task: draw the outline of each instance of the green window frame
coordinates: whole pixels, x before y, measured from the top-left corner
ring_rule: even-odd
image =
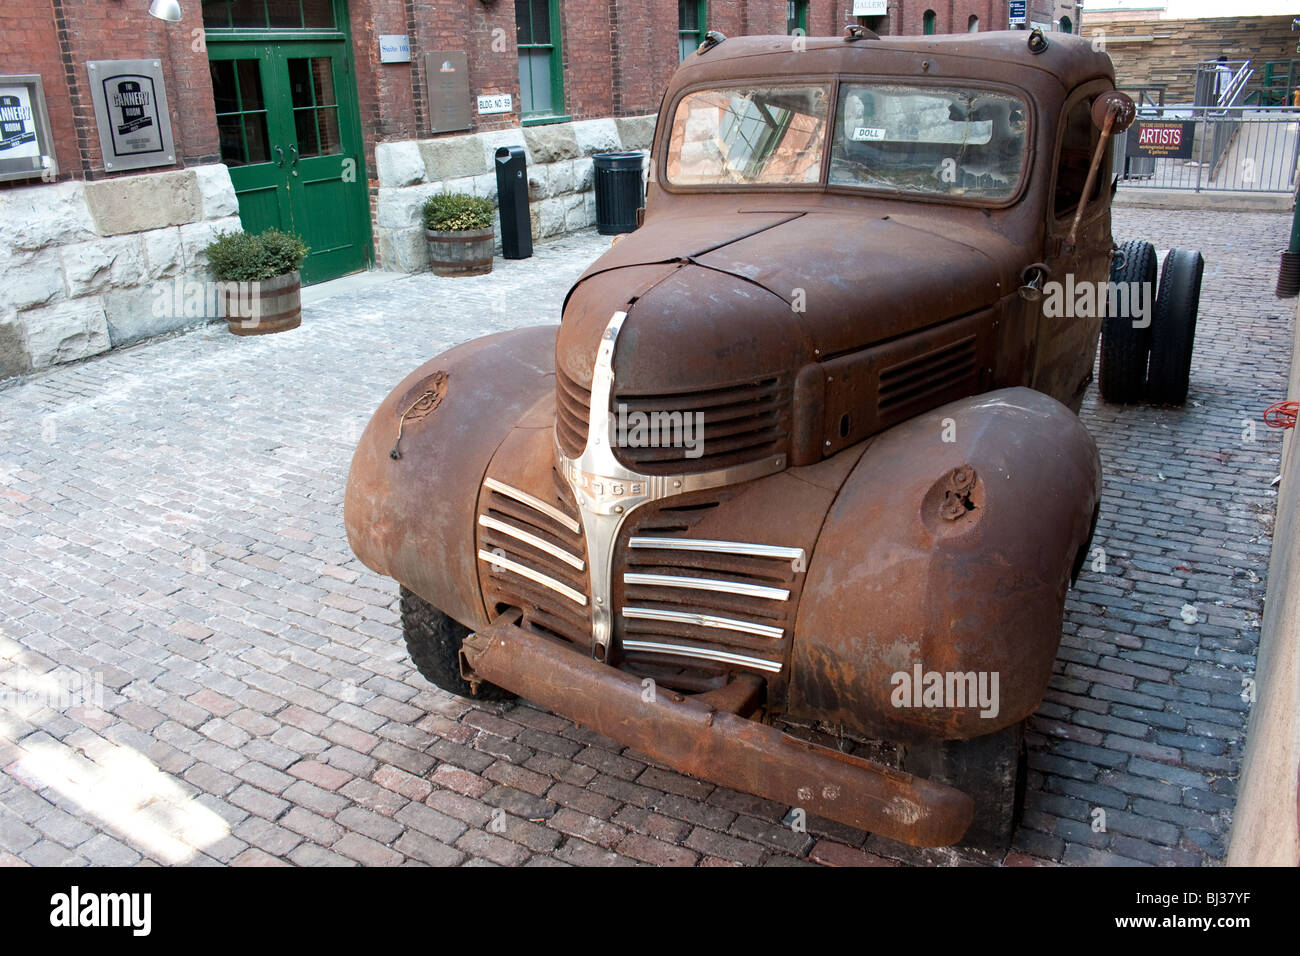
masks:
[[[520,122],[558,122],[569,118],[565,115],[560,0],[515,0],[517,47],[520,88]]]
[[[683,60],[698,48],[703,41],[707,30],[707,0],[678,0],[678,23],[679,61]]]
[[[794,35],[798,30],[802,36],[808,36],[808,12],[809,4],[808,0],[787,0],[787,35]]]
[[[934,35],[936,31],[937,14],[933,9],[927,9],[923,15],[923,35]]]

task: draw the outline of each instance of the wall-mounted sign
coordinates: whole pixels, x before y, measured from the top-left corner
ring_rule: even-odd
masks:
[[[477,113],[482,114],[495,114],[512,112],[512,94],[498,94],[478,95],[477,100]]]
[[[887,0],[853,0],[852,16],[882,16],[887,15]]]
[[[1194,134],[1194,121],[1148,120],[1139,119],[1127,130],[1126,156],[1132,156],[1191,159]]]
[[[160,60],[120,60],[116,61],[91,61],[86,64],[105,170],[116,171],[174,164],[175,160],[171,126]]]
[[[1009,16],[1008,23],[1009,27],[1024,26],[1027,22],[1027,0],[1009,0]]]
[[[410,43],[408,35],[379,35],[380,63],[399,63],[411,61]]]
[[[470,100],[467,55],[464,51],[426,52],[423,57],[430,110],[430,123],[432,132],[437,133],[464,130],[470,128]]]
[[[52,179],[57,175],[57,166],[40,75],[2,75],[0,79],[0,181],[40,177]]]

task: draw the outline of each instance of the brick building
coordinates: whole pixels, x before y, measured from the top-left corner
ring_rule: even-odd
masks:
[[[178,285],[172,303],[188,301],[181,284],[206,280],[205,246],[222,230],[276,226],[302,233],[312,250],[302,275],[310,283],[377,265],[409,272],[428,267],[418,213],[426,196],[449,188],[495,198],[494,154],[504,144],[528,149],[533,235],[542,238],[590,225],[595,217],[591,155],[598,151],[647,148],[661,94],[675,65],[713,29],[726,34],[838,34],[853,17],[883,34],[1005,29],[1008,0],[841,0],[181,0],[179,22],[151,17],[149,0],[39,0],[0,8],[0,262],[8,280],[0,289],[0,378],[78,358],[199,320],[210,310],[160,306],[162,284]]]

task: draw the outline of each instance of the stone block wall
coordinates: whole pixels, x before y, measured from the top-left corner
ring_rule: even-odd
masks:
[[[219,232],[240,228],[237,201],[226,166],[217,164],[92,182],[62,182],[0,191],[0,322],[0,380],[90,356],[109,349],[209,319],[215,315],[206,290],[211,288],[204,249]]]
[[[1291,31],[1291,16],[1220,18],[1193,20],[1157,19],[1155,13],[1146,18],[1113,12],[1090,11],[1087,16],[1086,36],[1093,38],[1104,37],[1105,47],[1115,65],[1117,84],[1121,89],[1130,90],[1153,86],[1166,86],[1166,103],[1191,103],[1194,95],[1196,63],[1223,56],[1232,61],[1251,60],[1256,72],[1246,87],[1247,92],[1260,86],[1266,61],[1288,61],[1299,56],[1295,50],[1300,36]]]
[[[527,158],[533,240],[545,239],[593,225],[596,218],[592,155],[599,152],[649,150],[654,130],[655,115],[590,120],[379,144],[376,149],[376,166],[379,185],[376,210],[376,234],[379,268],[411,273],[429,269],[421,213],[423,204],[430,195],[445,192],[463,192],[496,200],[495,150],[503,146],[524,146]],[[500,248],[499,222],[497,243]]]

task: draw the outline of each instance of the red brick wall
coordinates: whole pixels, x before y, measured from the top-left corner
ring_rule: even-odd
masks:
[[[890,0],[890,33],[894,35],[920,35],[924,33],[924,15],[927,10],[933,10],[936,15],[936,33],[969,33],[969,18],[973,15],[979,17],[979,32],[1008,29],[1008,4],[1003,0]]]
[[[163,62],[179,166],[217,161],[219,151],[206,51],[199,39],[202,9],[198,0],[183,3],[184,21],[170,25],[147,16],[144,0],[33,0],[27,3],[6,3],[0,15],[0,48],[4,71],[40,73],[44,82],[59,164],[64,178],[104,177],[85,64],[88,59],[158,58]],[[430,136],[422,53],[435,50],[465,50],[468,56],[471,93],[511,93],[517,112],[470,119],[474,130],[518,125],[519,87],[513,0],[352,0],[348,3],[367,168],[373,173],[375,143]],[[655,112],[677,60],[677,0],[561,0],[566,114],[576,119]],[[939,32],[966,32],[969,15],[979,15],[981,30],[1006,28],[1006,0],[891,0],[887,32],[921,34],[924,10],[935,9]],[[706,25],[730,36],[786,32],[786,0],[710,0]],[[851,17],[852,0],[809,0],[808,26],[811,35],[839,35]],[[382,34],[407,34],[411,39],[411,64],[379,64],[378,37]]]
[[[9,73],[39,73],[42,77],[61,179],[105,177],[93,110],[86,61],[93,59],[160,59],[163,67],[178,166],[215,161],[219,150],[206,53],[190,31],[201,22],[198,4],[191,4],[182,24],[166,24],[147,15],[147,7],[113,0],[48,0],[36,3],[6,4],[0,15],[0,68]]]
[[[72,178],[80,172],[80,151],[68,91],[66,69],[60,52],[54,19],[49,4],[5,4],[0,10],[0,72],[11,74],[41,74],[53,136],[55,152],[62,179]],[[28,185],[31,181],[19,180],[10,185]]]

